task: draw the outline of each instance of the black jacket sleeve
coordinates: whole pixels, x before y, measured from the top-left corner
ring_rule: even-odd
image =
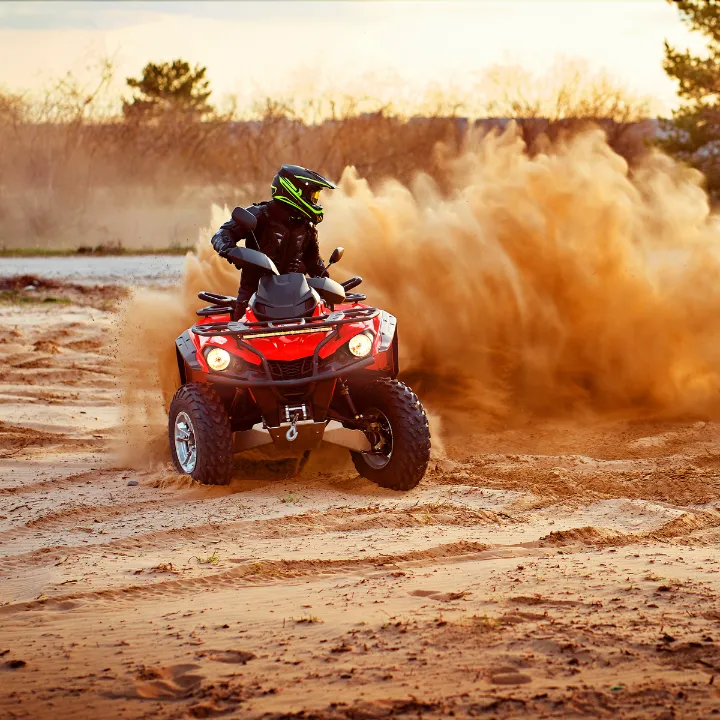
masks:
[[[303,254],[303,261],[307,274],[313,277],[329,277],[323,261],[320,255],[319,245],[316,227],[311,226],[308,231],[307,239]]]
[[[255,234],[244,230],[232,218],[224,223],[212,237],[211,242],[213,249],[222,257],[227,259],[226,255],[231,250],[242,240],[248,241],[247,246],[257,249],[254,242]],[[260,219],[257,206],[251,206],[246,209]]]

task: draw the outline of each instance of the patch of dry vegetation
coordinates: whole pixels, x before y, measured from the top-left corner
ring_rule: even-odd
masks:
[[[234,111],[214,115],[202,122],[181,114],[147,122],[110,116],[103,110],[112,69],[105,64],[94,87],[82,87],[70,77],[63,80],[41,102],[33,104],[18,96],[0,94],[0,251],[21,247],[43,248],[114,247],[121,249],[188,247],[197,236],[198,230],[209,225],[211,203],[230,205],[265,198],[269,181],[281,163],[290,162],[311,167],[337,179],[349,165],[373,185],[388,177],[406,183],[422,171],[448,190],[447,161],[461,154],[468,134],[477,125],[483,132],[504,125],[509,117],[518,120],[530,153],[543,149],[543,142],[598,121],[608,133],[611,146],[631,160],[643,152],[647,128],[637,121],[645,116],[646,106],[604,78],[566,72],[544,87],[526,77],[519,83],[517,69],[493,70],[476,98],[441,98],[417,118],[367,98],[340,97],[322,98],[300,105],[269,98],[256,104],[253,113],[242,118]],[[472,121],[460,116],[471,107],[481,106],[489,120]],[[544,98],[524,94],[528,86],[543,87]]]

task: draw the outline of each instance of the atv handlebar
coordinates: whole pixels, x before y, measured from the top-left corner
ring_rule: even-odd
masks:
[[[198,293],[198,299],[211,303],[215,306],[225,308],[229,308],[233,306],[236,301],[233,297],[221,295],[205,291]]]
[[[356,287],[363,282],[363,278],[359,276],[354,277],[349,279],[341,283],[340,283],[346,291]]]

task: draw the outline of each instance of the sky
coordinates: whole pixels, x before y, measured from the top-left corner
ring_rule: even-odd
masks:
[[[174,2],[92,1],[82,2],[0,1],[0,89],[38,94],[70,70],[81,82],[90,82],[102,58],[112,58],[115,74],[112,96],[119,99],[128,76],[139,76],[144,64],[181,58],[207,67],[215,102],[222,105],[235,95],[241,108],[264,96],[304,97],[347,92],[412,104],[432,88],[472,96],[487,69],[496,65],[519,65],[541,74],[562,59],[606,73],[633,92],[651,99],[655,113],[667,115],[676,104],[675,85],[662,71],[663,41],[697,51],[703,48],[702,38],[687,31],[675,9],[665,0],[454,0],[405,2],[401,0],[317,1],[291,0]]]

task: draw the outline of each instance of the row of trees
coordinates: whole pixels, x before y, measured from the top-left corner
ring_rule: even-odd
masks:
[[[205,68],[178,59],[167,63],[147,63],[140,77],[127,77],[128,95],[123,101],[121,118],[108,110],[113,67],[104,64],[95,85],[83,87],[68,76],[40,102],[30,105],[18,97],[0,95],[0,206],[5,192],[7,208],[28,190],[40,187],[70,195],[86,188],[127,185],[162,187],[224,185],[231,189],[266,181],[279,160],[302,161],[336,176],[350,163],[372,182],[387,176],[407,181],[420,170],[442,182],[442,158],[435,149],[442,142],[445,157],[459,152],[471,123],[463,117],[467,110],[452,92],[429,93],[418,117],[406,117],[395,108],[369,98],[334,95],[308,101],[265,99],[242,121],[233,111],[221,112],[211,104],[212,92]],[[541,78],[520,67],[498,66],[488,71],[473,100],[489,120],[481,121],[483,131],[505,124],[503,119],[514,118],[531,154],[562,133],[576,130],[593,121],[604,125],[612,147],[630,161],[645,150],[642,127],[637,124],[648,115],[647,104],[604,76],[576,63],[560,62]]]
[[[593,72],[583,62],[559,60],[544,77],[539,77],[521,66],[498,65],[487,70],[476,91],[481,98],[473,98],[477,107],[471,108],[451,92],[430,94],[421,104],[425,107],[419,114],[434,116],[457,116],[465,113],[476,114],[480,104],[484,116],[521,119],[534,118],[560,120],[584,118],[602,118],[622,122],[634,122],[647,116],[650,108],[647,99],[635,96],[601,72]],[[200,66],[191,67],[185,60],[175,60],[163,64],[147,63],[140,78],[127,78],[126,83],[133,91],[131,97],[123,100],[123,114],[126,121],[159,122],[182,118],[193,121],[208,121],[222,116],[208,101],[212,93],[207,76],[207,68]],[[337,119],[348,115],[348,100],[354,104],[353,111],[358,111],[362,105],[387,114],[398,114],[388,106],[368,105],[368,98],[334,98],[324,102],[320,99],[307,103],[303,109],[316,117],[302,119]],[[278,101],[260,108],[263,118],[268,114],[297,115],[297,108]]]

